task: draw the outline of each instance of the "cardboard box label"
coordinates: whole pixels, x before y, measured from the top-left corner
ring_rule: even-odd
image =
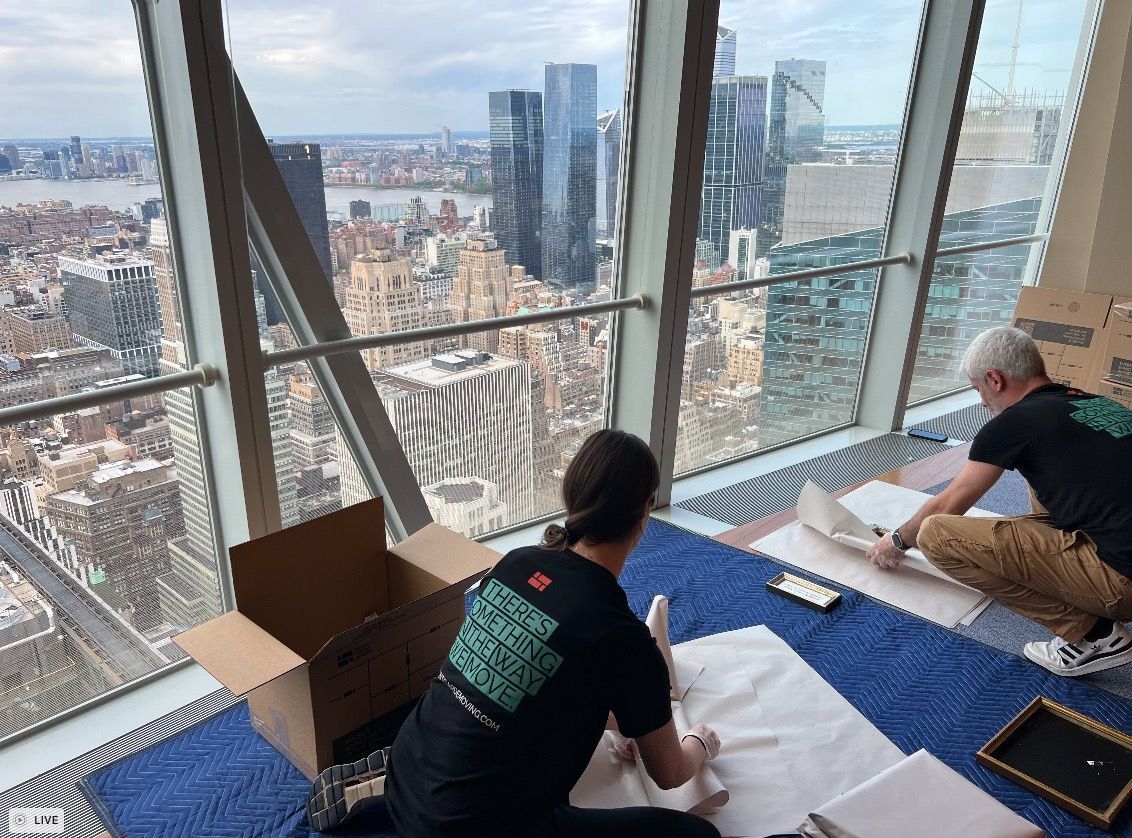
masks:
[[[1059,344],[1069,346],[1086,348],[1091,345],[1095,331],[1092,327],[1042,321],[1020,318],[1015,321],[1015,327],[1030,334],[1035,341]]]
[[[1121,358],[1115,356],[1112,357],[1109,369],[1105,377],[1116,382],[1132,385],[1132,359]]]

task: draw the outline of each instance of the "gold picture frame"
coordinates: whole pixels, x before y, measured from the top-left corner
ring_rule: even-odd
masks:
[[[1132,737],[1039,695],[1009,723],[975,754],[978,763],[1022,786],[1098,828],[1108,831],[1132,794]],[[1123,760],[1122,775],[1126,776],[1123,786],[1103,808],[1088,805],[1065,791],[1031,775],[1008,761],[1006,754],[1022,732],[1043,712],[1080,729],[1083,733],[1115,745],[1127,752],[1127,760]],[[1107,764],[1086,760],[1084,754],[1074,754],[1089,766]],[[1109,783],[1119,783],[1119,776],[1107,778]]]

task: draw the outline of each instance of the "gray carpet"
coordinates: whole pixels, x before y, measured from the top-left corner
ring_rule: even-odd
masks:
[[[997,603],[993,603],[968,626],[958,626],[955,630],[959,633],[1005,651],[1021,656],[1023,646],[1028,642],[1049,640],[1052,635],[1042,626],[1013,613]],[[975,504],[980,508],[1003,515],[1018,515],[1030,513],[1031,509],[1027,483],[1018,472],[1009,471]],[[1080,677],[1084,681],[1122,697],[1132,699],[1132,666],[1125,666]],[[926,490],[929,494],[937,494],[949,485],[948,481]]]

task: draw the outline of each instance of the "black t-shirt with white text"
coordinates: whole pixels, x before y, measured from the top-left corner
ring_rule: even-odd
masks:
[[[525,836],[567,798],[595,750],[611,710],[624,736],[638,737],[658,729],[672,719],[667,668],[653,637],[629,608],[624,590],[608,570],[572,552],[530,547],[510,551],[483,579],[474,603],[440,671],[405,722],[392,748],[385,796],[399,833],[408,836]]]
[[[992,419],[977,433],[970,450],[969,459],[1020,472],[1035,492],[1038,500],[1048,511],[1053,525],[1065,531],[1084,531],[1096,544],[1099,558],[1124,576],[1132,577],[1132,412],[1113,400],[1052,383],[1036,389]]]

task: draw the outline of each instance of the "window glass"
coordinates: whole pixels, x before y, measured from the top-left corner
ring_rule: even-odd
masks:
[[[0,65],[6,69],[4,137],[0,137],[0,407],[9,407],[185,369],[187,364],[171,232],[154,146],[131,4],[115,0],[92,13],[87,5],[71,2],[29,7],[0,26]],[[191,391],[184,389],[60,413],[0,429],[0,740],[182,657],[169,636],[221,612],[217,561]]]
[[[585,435],[603,426],[609,317],[571,317],[566,309],[577,304],[611,299],[616,282],[613,270],[629,3],[565,2],[538,16],[521,3],[472,9],[458,3],[397,7],[370,2],[320,8],[245,0],[227,0],[231,57],[320,262],[324,280],[353,335],[384,334],[548,309],[564,309],[563,321],[365,350],[361,354],[435,518],[470,535],[482,535],[559,509],[558,482],[563,466]],[[367,496],[327,412],[317,406],[317,387],[301,363],[268,372],[269,408],[281,431],[274,443],[284,521],[288,525]],[[267,348],[284,348],[294,340],[255,261],[257,292],[263,299],[260,329]],[[416,35],[428,28],[427,50]]]
[[[991,0],[986,8],[939,241],[939,249],[984,243],[1033,234],[1052,201],[1071,122],[1071,73],[1086,27],[1087,0]],[[1035,280],[1032,272],[1038,245],[1026,244],[936,259],[908,402],[913,403],[968,386],[958,367],[963,351],[978,334],[989,328],[1010,323],[1020,287]]]
[[[723,0],[717,33],[697,249],[691,284],[695,288],[878,257],[892,191],[892,178],[923,4],[915,0],[846,4],[823,0],[802,5]],[[693,302],[686,345],[675,469],[679,475],[852,421],[876,272],[861,271],[838,277],[785,283],[758,290],[702,297]]]

